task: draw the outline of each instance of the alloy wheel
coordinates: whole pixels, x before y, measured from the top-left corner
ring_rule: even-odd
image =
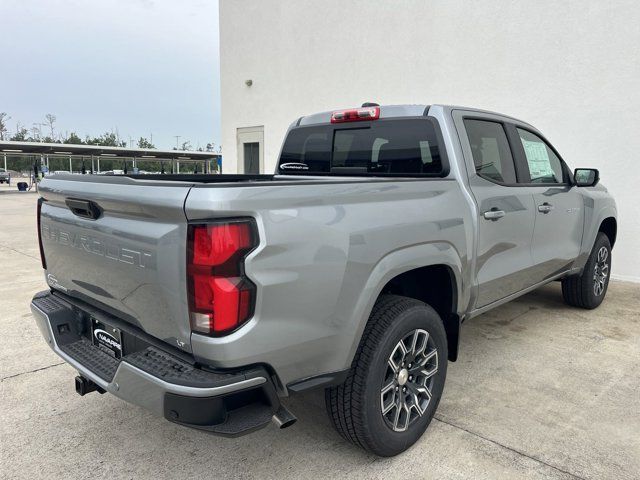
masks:
[[[600,296],[604,291],[609,272],[609,265],[608,261],[609,257],[609,252],[606,246],[602,246],[598,251],[594,269],[594,274],[593,278],[594,282],[593,291],[596,296]]]
[[[381,411],[386,424],[393,430],[397,432],[407,431],[408,427],[424,414],[431,400],[433,384],[438,368],[438,357],[436,347],[428,332],[422,329],[417,329],[408,333],[397,343],[388,359],[381,394]]]

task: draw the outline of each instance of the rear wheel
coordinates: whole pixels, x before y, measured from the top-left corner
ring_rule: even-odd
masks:
[[[593,309],[599,306],[605,297],[609,282],[611,267],[611,246],[608,237],[603,233],[599,231],[594,246],[581,275],[571,276],[562,280],[562,290],[565,303],[570,305],[587,309]]]
[[[379,456],[392,456],[402,452],[415,443],[427,428],[435,412],[443,391],[447,367],[447,346],[445,330],[438,314],[429,306],[416,300],[399,296],[385,295],[378,300],[373,310],[354,359],[349,375],[343,384],[326,390],[326,404],[333,425],[344,438]]]

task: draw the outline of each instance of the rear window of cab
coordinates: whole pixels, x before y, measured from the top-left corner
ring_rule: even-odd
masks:
[[[331,175],[418,176],[442,176],[444,172],[442,156],[434,123],[425,118],[412,118],[410,119],[385,119],[349,124],[327,124],[298,127],[291,129],[285,140],[279,161],[279,173],[288,174]]]

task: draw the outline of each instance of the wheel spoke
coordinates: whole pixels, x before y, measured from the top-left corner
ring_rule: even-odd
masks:
[[[401,410],[402,404],[399,398],[398,398],[395,404],[396,410],[394,417],[393,424],[394,429],[398,431],[398,425],[401,413]]]
[[[411,346],[409,352],[415,355],[416,351],[419,333],[419,331],[417,330],[415,330],[412,337]]]
[[[429,362],[433,359],[435,358],[435,363],[437,367],[437,350],[433,349],[432,351],[425,354],[424,354],[422,359],[418,362],[417,361],[418,367],[423,367]]]
[[[401,340],[398,344],[397,348],[400,348],[403,356],[403,360],[409,351],[406,347],[404,343],[404,340]]]
[[[432,398],[431,392],[429,388],[425,386],[414,387],[413,397],[414,395],[414,401],[416,408],[417,413],[418,411],[419,417],[423,415]],[[425,399],[424,408],[423,408],[421,399]]]
[[[395,399],[391,399],[393,400],[386,405],[386,407],[383,403],[382,407],[382,411],[383,415],[387,415],[393,408],[397,406]]]
[[[597,280],[594,286],[594,292],[596,296],[599,296],[602,292],[603,288],[601,282],[598,280]]]
[[[423,355],[426,348],[428,344],[429,336],[428,332],[422,331],[416,331],[416,344],[413,350],[414,357],[417,358]]]
[[[390,382],[381,389],[381,394],[386,394],[388,391],[393,390],[394,390],[395,386],[395,381],[393,380]]]
[[[414,393],[412,394],[413,400],[413,407],[419,416],[423,416],[424,411],[421,407],[420,403],[420,399],[417,394],[418,393]]]
[[[392,370],[395,374],[396,373],[399,371],[399,365],[398,365],[394,362],[393,358],[389,358],[388,361],[388,365]]]
[[[607,260],[608,256],[608,252],[607,248],[603,246],[599,251],[598,256],[598,261],[601,263],[605,262]]]
[[[430,398],[427,398],[427,402],[423,410],[422,404],[421,397],[426,394],[424,393],[425,387],[412,387],[411,391],[413,403],[413,406],[420,417],[423,415]]]
[[[398,420],[399,420],[397,425],[400,431],[402,431],[406,430],[409,424],[410,418],[410,410],[407,406],[403,401],[399,409],[400,414],[404,413],[403,420],[404,420],[401,425],[400,420],[402,417],[402,415],[398,415]]]
[[[383,415],[385,415],[389,413],[395,406],[396,408],[396,404],[395,402],[391,402],[385,407],[384,405],[382,411]]]
[[[419,374],[423,379],[425,382],[430,378],[437,373],[438,368],[436,367],[438,366],[435,366],[430,369],[426,368],[422,368],[419,372]]]

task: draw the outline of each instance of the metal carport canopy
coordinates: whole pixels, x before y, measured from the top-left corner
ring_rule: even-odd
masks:
[[[65,156],[73,155],[118,158],[126,158],[164,160],[198,161],[217,160],[221,155],[217,153],[194,151],[147,149],[103,146],[54,143],[24,142],[16,141],[0,141],[0,153],[13,154]]]

